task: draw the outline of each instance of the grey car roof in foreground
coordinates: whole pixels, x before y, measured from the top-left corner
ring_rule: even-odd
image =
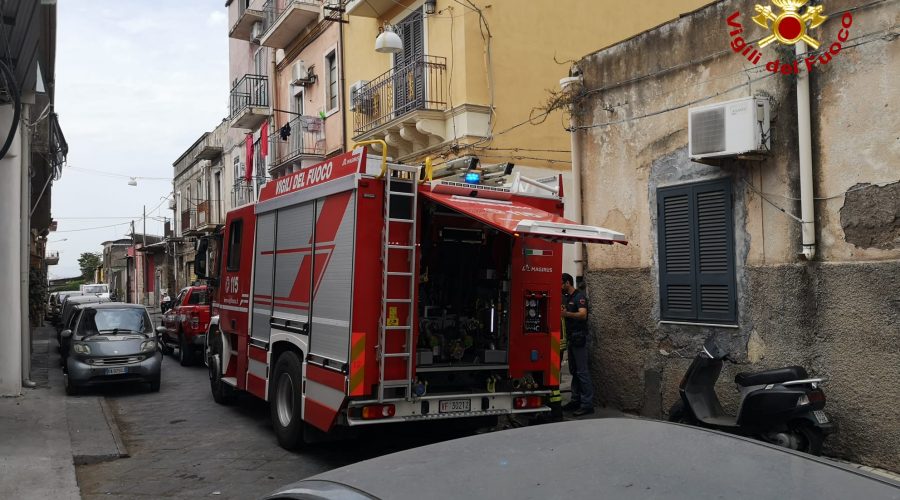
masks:
[[[91,308],[98,309],[103,309],[107,308],[116,309],[130,308],[139,309],[147,309],[144,305],[140,304],[136,304],[120,302],[104,302],[102,303],[97,303],[90,306]]]
[[[900,499],[900,484],[823,459],[723,433],[661,421],[627,418],[576,421],[527,427],[473,436],[395,453],[326,472],[278,490],[269,498],[335,499],[360,497],[361,492],[381,499],[533,499],[712,498],[745,499],[776,498],[807,499]],[[321,484],[335,485],[322,491]]]

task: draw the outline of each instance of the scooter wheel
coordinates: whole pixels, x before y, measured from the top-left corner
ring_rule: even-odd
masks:
[[[697,422],[685,406],[683,400],[679,400],[669,409],[668,420],[669,422],[684,423],[684,424],[695,425]]]
[[[821,455],[825,437],[823,432],[819,429],[805,423],[802,423],[791,426],[791,432],[801,435],[801,444],[798,450],[816,456]]]

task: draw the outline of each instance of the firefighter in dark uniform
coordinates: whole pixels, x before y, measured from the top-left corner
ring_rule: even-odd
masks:
[[[588,304],[585,294],[574,286],[575,282],[570,274],[562,274],[562,290],[563,294],[562,315],[564,319],[568,346],[568,360],[570,372],[573,378],[571,386],[572,396],[570,402],[563,406],[564,410],[573,412],[573,416],[581,416],[594,413],[593,402],[593,389],[589,366],[590,339],[587,326]]]

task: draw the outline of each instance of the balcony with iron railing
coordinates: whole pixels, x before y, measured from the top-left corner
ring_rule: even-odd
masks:
[[[223,223],[220,207],[218,200],[205,200],[197,203],[196,214],[196,230],[203,232],[212,230]]]
[[[353,109],[354,131],[358,138],[366,138],[366,135],[399,120],[416,111],[429,110],[443,111],[447,107],[445,75],[446,71],[446,59],[441,57],[426,55],[403,66],[395,67],[356,90],[351,97],[351,104]]]
[[[50,265],[58,265],[59,261],[59,252],[57,251],[53,251],[55,252],[48,253],[45,258],[45,264],[49,266]]]
[[[196,210],[192,209],[186,209],[181,212],[181,229],[182,233],[186,233],[191,231],[195,228]]]
[[[253,39],[254,31],[253,27],[255,23],[265,23],[266,18],[264,10],[252,9],[248,8],[245,2],[242,0],[238,2],[238,17],[236,21],[229,31],[229,37],[250,42]]]
[[[240,178],[236,180],[232,188],[231,194],[232,206],[236,208],[253,202],[255,201],[258,188],[265,183],[266,178],[262,176],[257,176],[249,182],[244,178]]]
[[[319,159],[323,158],[325,153],[325,143],[324,120],[318,117],[308,116],[296,116],[285,125],[277,129],[270,136],[270,153],[272,157],[271,170],[274,171],[291,162],[306,157],[315,157]]]
[[[232,87],[230,94],[230,123],[232,128],[249,129],[256,129],[270,115],[269,102],[268,77],[264,75],[246,74]]]
[[[259,42],[261,45],[277,49],[283,49],[303,31],[308,26],[318,20],[322,9],[322,0],[268,0],[263,7],[266,16],[265,31]]]
[[[489,106],[467,102],[457,103],[453,109],[448,108],[448,90],[446,78],[446,58],[437,56],[421,55],[403,65],[399,65],[361,86],[354,85],[351,89],[350,103],[353,114],[354,140],[383,139],[388,146],[390,155],[402,161],[418,159],[422,152],[448,142],[467,137],[486,137],[489,132],[491,110]]]

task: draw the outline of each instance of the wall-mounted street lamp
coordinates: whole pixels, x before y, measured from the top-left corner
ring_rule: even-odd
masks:
[[[424,6],[424,12],[426,15],[430,15],[435,14],[436,10],[436,0],[426,0]]]

